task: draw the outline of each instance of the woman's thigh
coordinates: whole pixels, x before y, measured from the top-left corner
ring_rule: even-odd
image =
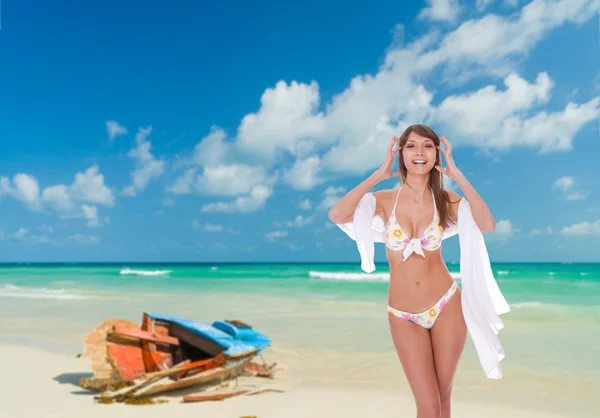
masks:
[[[431,329],[431,338],[433,350],[434,363],[437,377],[440,394],[442,398],[450,392],[459,361],[463,351],[466,339],[467,330],[463,315],[460,290],[457,290],[439,316]]]
[[[433,352],[430,334],[429,330],[388,313],[389,320],[392,339],[402,366],[416,401],[418,408],[435,408],[439,406],[440,398],[434,362]]]

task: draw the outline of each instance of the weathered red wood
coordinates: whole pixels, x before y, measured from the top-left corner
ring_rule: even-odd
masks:
[[[210,359],[198,361],[188,364],[177,369],[182,371],[175,374],[170,378],[173,380],[177,380],[197,374],[221,366],[225,363],[226,359],[225,355],[221,353],[215,357]]]
[[[152,342],[179,346],[179,339],[172,337],[159,334],[121,326],[115,326],[113,333],[142,340],[150,341]]]
[[[143,340],[141,340],[142,354],[143,361],[145,366],[146,372],[154,372],[164,370],[170,368],[173,364],[167,364],[157,352],[156,345],[154,342]],[[143,313],[142,330],[154,333],[154,321],[147,313]]]

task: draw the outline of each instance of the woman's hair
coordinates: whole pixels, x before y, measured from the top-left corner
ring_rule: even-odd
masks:
[[[443,187],[443,174],[433,167],[429,176],[429,187],[433,192],[439,215],[439,225],[445,228],[454,222],[450,217],[451,212],[450,197]],[[398,144],[404,147],[411,132],[427,138],[432,139],[436,147],[440,146],[440,140],[437,134],[428,126],[421,124],[416,124],[408,127],[400,136]],[[402,183],[412,188],[406,181],[407,175],[407,169],[403,162],[401,154],[402,150],[398,153],[398,165],[401,176]],[[441,166],[441,152],[436,148],[436,161],[435,165]]]

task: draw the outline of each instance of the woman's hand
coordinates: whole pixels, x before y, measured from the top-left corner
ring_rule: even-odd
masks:
[[[387,151],[385,160],[381,167],[377,170],[381,176],[381,180],[386,180],[394,176],[398,177],[401,173],[399,171],[394,173],[392,172],[392,168],[394,160],[394,155],[403,147],[399,146],[393,149],[394,144],[398,142],[398,139],[395,135],[390,142]]]
[[[440,160],[440,165],[436,165],[435,167],[438,171],[454,180],[456,180],[457,175],[460,174],[460,170],[459,170],[454,162],[452,155],[452,146],[448,140],[444,136],[440,137],[440,142],[446,145],[445,149],[440,146],[436,147],[443,153],[446,161],[446,168],[442,168],[441,163],[441,157]]]

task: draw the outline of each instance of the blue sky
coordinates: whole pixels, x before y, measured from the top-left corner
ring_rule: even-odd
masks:
[[[480,1],[444,0],[405,2],[304,1],[300,3],[261,1],[218,5],[201,2],[110,1],[83,4],[75,1],[46,2],[26,0],[2,3],[0,38],[0,261],[359,261],[356,245],[326,219],[329,206],[381,165],[389,139],[412,123],[426,123],[453,143],[456,164],[488,203],[498,223],[497,231],[486,235],[491,261],[600,261],[596,242],[600,235],[600,200],[597,183],[600,101],[600,57],[597,53],[599,2],[590,0]],[[444,259],[458,260],[458,239],[445,241]],[[384,247],[376,248],[376,261],[385,261]],[[392,179],[373,189],[396,187]],[[447,187],[461,193],[451,181]]]

